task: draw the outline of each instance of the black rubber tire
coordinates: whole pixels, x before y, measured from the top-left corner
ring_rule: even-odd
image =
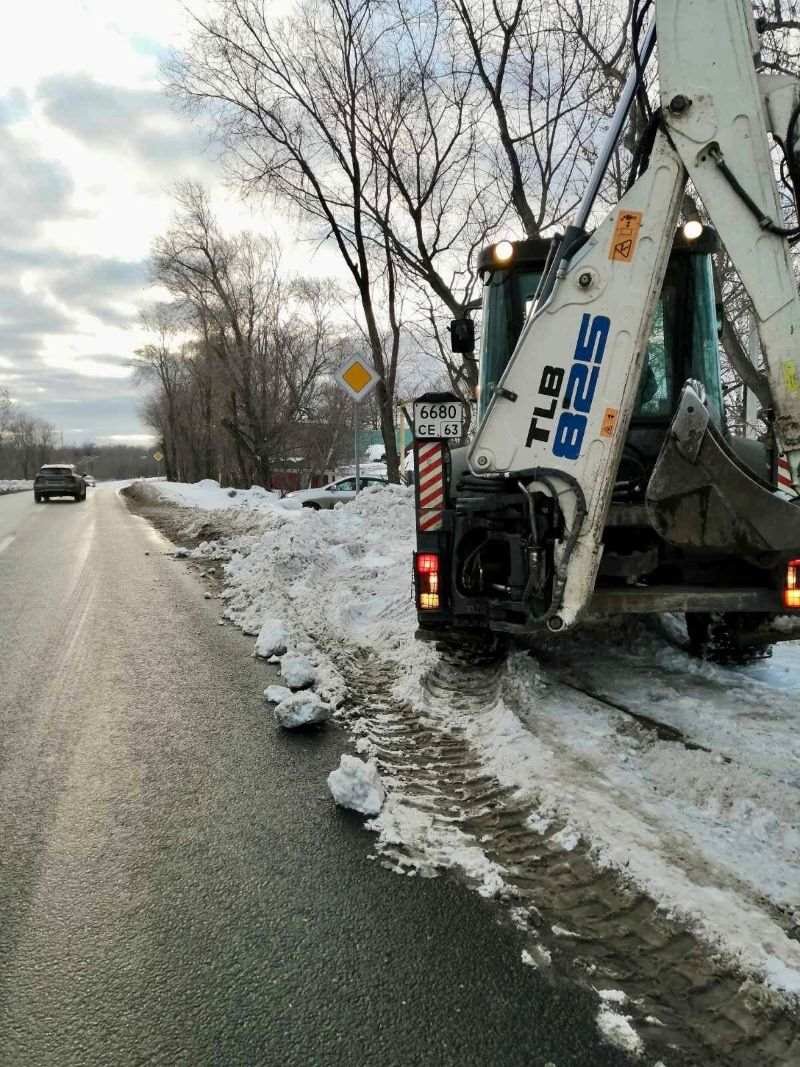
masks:
[[[735,612],[715,613],[686,613],[686,620],[690,654],[723,665],[746,665],[772,656],[772,645],[754,639],[748,640],[748,627],[758,623],[758,618]]]
[[[35,503],[41,503],[43,500],[42,494],[38,493],[34,493],[34,497]]]
[[[320,505],[314,502],[308,502],[301,505],[305,508],[309,508],[313,510],[320,510]]]

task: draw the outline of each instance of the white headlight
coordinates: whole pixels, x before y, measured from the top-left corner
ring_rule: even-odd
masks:
[[[506,263],[511,260],[514,254],[514,245],[509,241],[501,241],[494,246],[493,253],[493,257],[497,263]]]
[[[698,220],[690,220],[683,226],[683,234],[686,239],[690,241],[693,241],[699,238],[702,234],[704,230],[703,224]]]

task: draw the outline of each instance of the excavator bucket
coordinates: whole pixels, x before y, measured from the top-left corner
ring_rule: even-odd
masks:
[[[707,408],[691,384],[687,384],[648,485],[646,499],[649,518],[659,535],[671,544],[690,549],[706,549],[742,558],[763,567],[782,558],[800,555],[800,504],[758,477],[739,460],[711,422]]]

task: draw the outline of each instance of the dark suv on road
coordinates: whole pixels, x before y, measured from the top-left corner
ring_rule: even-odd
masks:
[[[42,466],[34,481],[34,498],[37,503],[48,500],[52,497],[59,496],[72,496],[76,502],[85,500],[87,484],[82,475],[78,473],[73,465],[59,464]]]

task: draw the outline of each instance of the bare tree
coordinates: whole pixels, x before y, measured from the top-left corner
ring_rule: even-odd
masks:
[[[282,463],[302,441],[306,450],[311,435],[305,431],[319,420],[321,410],[334,411],[327,397],[333,371],[347,351],[361,349],[361,342],[348,336],[340,288],[329,280],[309,277],[294,281],[283,276],[277,244],[245,232],[230,238],[219,229],[202,188],[190,184],[178,190],[178,209],[171,229],[154,243],[152,276],[172,294],[172,303],[155,308],[145,320],[156,338],[137,352],[133,363],[140,378],[155,387],[142,411],[163,444],[168,477],[191,478],[222,476],[242,486],[256,481],[269,486],[275,463]]]
[[[492,158],[488,160],[527,236],[538,237],[543,230],[563,223],[573,211],[588,159],[591,155],[597,112],[595,101],[603,92],[602,69],[598,62],[599,44],[589,29],[581,3],[543,3],[534,5],[519,0],[447,0],[462,34],[465,51],[473,57],[476,74],[493,117],[496,137],[490,140]]]
[[[367,66],[379,46],[386,21],[378,0],[308,0],[290,20],[270,20],[259,0],[218,0],[212,16],[195,18],[196,30],[189,51],[172,64],[173,89],[187,102],[211,104],[243,187],[266,190],[294,206],[305,220],[315,223],[320,238],[333,240],[358,292],[371,359],[382,380],[378,388],[389,477],[398,480],[398,460],[393,435],[392,404],[399,330],[396,271],[386,255],[387,244],[363,206],[367,196],[374,200],[375,164],[361,138],[361,112],[367,90]],[[382,327],[378,296],[389,309]]]
[[[205,347],[217,357],[229,378],[228,411],[221,421],[233,438],[241,480],[246,481],[253,469],[265,485],[270,481],[271,411],[278,409],[274,392],[277,382],[265,367],[274,346],[275,307],[280,301],[280,285],[275,249],[268,241],[244,233],[233,239],[221,235],[202,188],[188,183],[178,190],[179,213],[171,230],[154,243],[153,275],[170,293],[184,322],[196,325]]]
[[[142,315],[142,323],[145,329],[155,335],[156,340],[135,352],[132,362],[135,380],[153,381],[158,385],[164,406],[162,443],[165,459],[165,469],[168,480],[181,480],[182,473],[177,454],[177,445],[179,434],[178,424],[182,384],[185,378],[185,365],[180,353],[173,346],[179,330],[174,308],[161,303]]]

